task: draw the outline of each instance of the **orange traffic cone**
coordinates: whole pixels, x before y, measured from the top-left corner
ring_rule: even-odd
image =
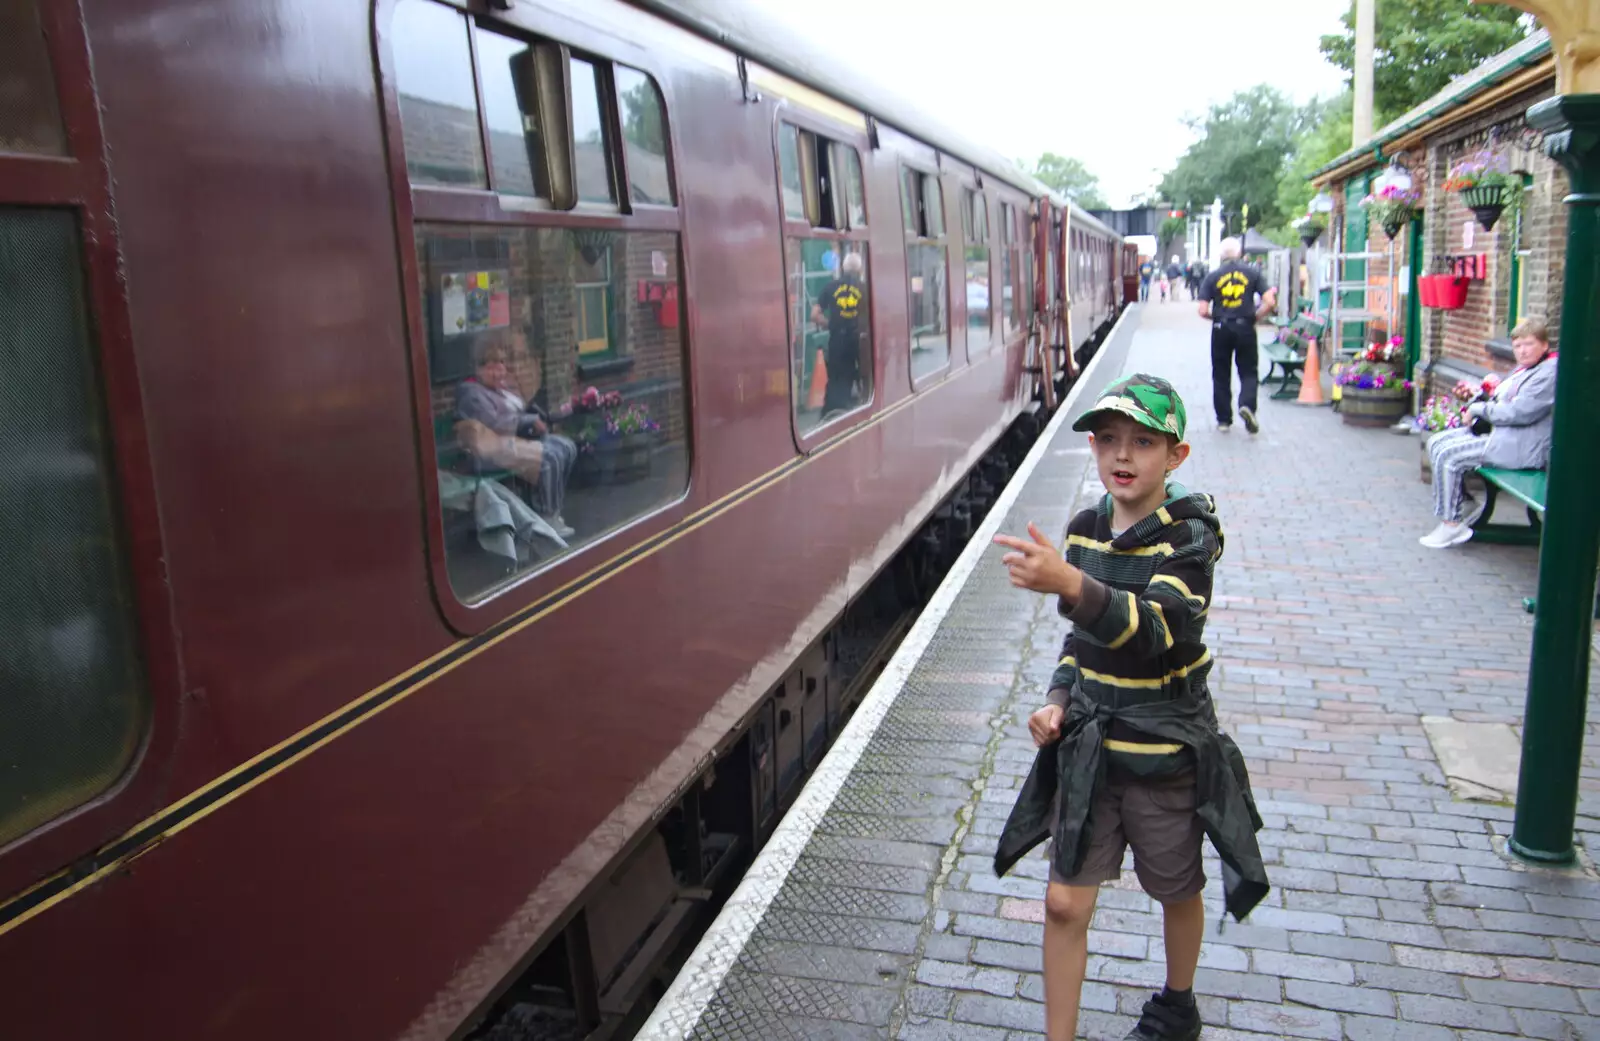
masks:
[[[1325,404],[1321,383],[1319,357],[1319,345],[1315,339],[1309,339],[1307,345],[1307,352],[1297,404],[1312,405],[1321,405]]]
[[[808,392],[807,408],[811,410],[821,409],[824,403],[828,376],[823,350],[818,348],[810,385]]]

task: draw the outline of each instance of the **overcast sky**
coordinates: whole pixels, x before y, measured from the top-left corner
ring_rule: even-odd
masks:
[[[1324,62],[1317,48],[1321,34],[1335,32],[1349,0],[1291,0],[1214,4],[1177,0],[913,0],[738,0],[761,8],[867,74],[917,102],[918,107],[1009,156],[1029,160],[1046,151],[1079,158],[1098,176],[1109,203],[1119,207],[1152,187],[1197,136],[1182,121],[1239,90],[1267,82],[1301,101],[1341,90],[1345,74]],[[1051,100],[1046,106],[995,104],[1002,84],[1024,98]]]

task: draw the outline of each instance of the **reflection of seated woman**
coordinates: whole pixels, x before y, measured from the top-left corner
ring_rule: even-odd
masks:
[[[1487,435],[1466,428],[1447,430],[1433,437],[1427,446],[1431,460],[1435,515],[1441,518],[1441,525],[1420,540],[1425,547],[1442,549],[1462,544],[1472,537],[1472,525],[1484,508],[1478,504],[1470,514],[1464,514],[1464,478],[1477,467],[1508,469],[1545,469],[1551,444],[1557,361],[1551,356],[1547,326],[1539,319],[1525,319],[1513,331],[1513,350],[1518,367],[1498,385],[1489,399],[1468,406],[1469,417],[1491,424]]]
[[[465,447],[475,456],[491,464],[520,474],[534,489],[534,506],[564,539],[575,532],[561,517],[565,492],[579,450],[569,438],[550,432],[548,416],[515,393],[509,369],[506,349],[494,343],[480,346],[476,359],[476,376],[466,379],[457,390],[458,433]],[[570,409],[561,409],[557,416],[566,415]]]

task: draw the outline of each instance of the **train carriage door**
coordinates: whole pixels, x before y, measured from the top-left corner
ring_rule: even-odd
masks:
[[[0,525],[6,533],[0,548],[0,684],[5,711],[0,737],[0,896],[8,896],[87,852],[150,811],[167,753],[177,738],[178,670],[166,565],[126,299],[93,68],[75,5],[22,0],[0,6],[0,229]]]

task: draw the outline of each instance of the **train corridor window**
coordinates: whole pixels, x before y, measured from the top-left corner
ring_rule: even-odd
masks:
[[[988,203],[985,194],[964,188],[963,221],[966,242],[965,253],[965,271],[967,314],[967,340],[969,356],[987,351],[991,347],[992,329],[990,298],[991,264],[988,243]]]
[[[0,207],[0,372],[0,523],[7,535],[0,547],[0,686],[6,693],[6,724],[0,727],[0,846],[100,794],[116,782],[138,753],[150,711],[136,644],[132,596],[118,534],[109,441],[79,246],[81,230],[71,209]]]
[[[1003,339],[1008,342],[1018,329],[1021,304],[1021,296],[1017,291],[1017,278],[1021,263],[1017,246],[1017,236],[1015,208],[1009,203],[1001,203],[1002,262],[1003,273],[1001,310]]]
[[[495,188],[501,193],[550,199],[552,195],[546,153],[542,142],[537,93],[532,78],[517,75],[531,61],[531,50],[526,42],[478,26],[474,31],[479,64],[482,71],[484,112],[490,139],[489,149]],[[518,82],[527,84],[520,92]]]
[[[571,105],[577,197],[582,202],[611,203],[616,201],[614,181],[610,167],[613,152],[603,117],[600,97],[601,71],[594,63],[574,56],[570,62]]]
[[[411,68],[397,56],[408,44],[396,38],[396,89],[411,179],[420,317],[419,351],[426,355],[428,397],[420,406],[434,442],[445,571],[455,597],[469,604],[678,499],[687,487],[690,459],[687,378],[680,310],[680,239],[669,165],[666,115],[657,84],[645,73],[547,41],[515,37],[474,19],[463,124],[477,125],[479,95],[490,132],[487,189],[502,196],[533,195],[545,204],[462,223],[456,193],[439,192],[430,166],[418,164],[408,150],[435,144],[407,126]],[[396,11],[436,9],[464,33],[470,16],[428,0],[401,0]],[[429,15],[412,20],[442,36],[443,24]],[[635,203],[652,208],[645,219],[632,215]],[[587,209],[581,224],[567,213]]]
[[[630,198],[634,203],[672,206],[674,199],[668,170],[664,108],[658,88],[648,74],[618,64],[615,68],[617,94],[622,122],[623,146],[626,155]]]
[[[859,153],[855,147],[785,123],[779,127],[779,156],[786,221],[784,238],[786,295],[792,342],[791,372],[796,432],[803,437],[835,418],[860,409],[872,401],[874,364],[866,219]]]
[[[466,16],[430,0],[410,0],[395,7],[392,34],[396,81],[408,175],[412,183],[484,189],[488,183],[478,117],[476,90]]]
[[[939,371],[949,365],[949,300],[947,282],[948,261],[941,186],[938,176],[905,166],[902,170],[902,195],[907,237],[906,254],[910,303],[911,374],[914,381]]]

